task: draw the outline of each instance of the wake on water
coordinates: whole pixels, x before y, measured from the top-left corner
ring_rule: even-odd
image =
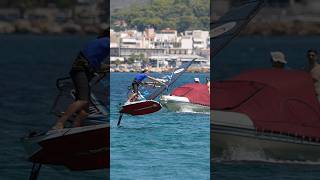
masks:
[[[193,110],[192,108],[184,107],[180,107],[180,109],[176,111],[172,111],[172,112],[184,114],[201,114],[210,115],[210,111],[193,111]],[[170,112],[167,108],[166,111]]]
[[[201,114],[210,115],[210,112],[198,112],[194,111],[191,109],[183,109],[185,108],[181,109],[180,111],[175,111],[176,113],[189,114]]]
[[[233,148],[228,150],[228,152],[224,152],[222,156],[222,157],[215,158],[211,158],[211,161],[218,163],[226,164],[233,163],[258,163],[258,162],[262,163],[283,164],[287,164],[308,165],[320,165],[320,159],[318,159],[314,161],[306,160],[308,161],[288,160],[282,160],[276,159],[273,157],[268,156],[263,150],[252,151],[248,151],[248,149],[237,147],[238,148]]]

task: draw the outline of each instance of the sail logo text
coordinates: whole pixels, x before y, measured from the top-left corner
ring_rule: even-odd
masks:
[[[222,25],[215,28],[211,31],[211,38],[213,38],[221,35],[231,30],[235,27],[237,23],[235,22],[229,22],[227,23]]]

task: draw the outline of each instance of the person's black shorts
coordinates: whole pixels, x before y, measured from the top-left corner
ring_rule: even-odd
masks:
[[[134,80],[132,84],[133,91],[134,93],[138,93],[138,88],[140,84],[138,81]]]
[[[73,64],[70,72],[70,76],[72,79],[75,88],[76,94],[75,92],[76,100],[82,100],[89,101],[90,95],[90,88],[89,83],[91,79],[93,76],[93,72],[91,71],[87,60],[82,53],[79,53]]]
[[[75,94],[76,100],[80,100],[89,101],[90,93],[90,91],[89,80],[85,71],[71,71],[70,74],[71,77],[73,82],[76,93]]]

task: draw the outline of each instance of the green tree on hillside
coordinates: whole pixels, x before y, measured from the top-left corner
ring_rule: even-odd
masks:
[[[127,8],[122,9],[118,9],[112,12],[111,21],[111,26],[112,28],[116,27],[112,24],[117,20],[125,20],[130,28],[137,28],[138,30],[142,30],[146,27],[151,25],[157,28],[157,29],[172,28],[176,29],[180,32],[187,30],[192,30],[196,29],[209,30],[209,15],[210,17],[209,8],[210,0],[154,0],[152,3],[144,5],[135,4]]]

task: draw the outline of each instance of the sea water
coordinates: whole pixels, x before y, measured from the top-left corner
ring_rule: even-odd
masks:
[[[0,35],[0,80],[1,84],[0,91],[0,137],[0,180],[23,180],[28,179],[32,164],[27,161],[27,156],[24,150],[20,139],[31,131],[36,130],[41,131],[45,131],[52,127],[56,119],[50,112],[53,101],[58,92],[55,86],[55,82],[57,78],[67,76],[71,65],[78,52],[85,43],[95,37],[79,36],[45,36],[23,35]],[[52,168],[44,165],[40,171],[39,180],[53,180],[57,179],[66,180],[78,179],[76,180],[106,179],[107,175],[106,170],[87,172],[72,172],[63,168]],[[59,147],[62,149],[66,147]]]
[[[210,127],[209,114],[180,113],[170,112],[164,108],[158,112],[152,114],[141,116],[134,116],[124,115],[122,119],[120,128],[116,127],[119,115],[118,111],[120,107],[119,103],[124,103],[127,99],[128,85],[130,85],[134,77],[135,73],[111,73],[111,168],[111,179],[160,179],[182,179],[195,179],[202,180],[209,179],[210,175]],[[208,74],[184,73],[173,86],[177,87],[186,83],[193,82],[194,77],[199,77],[203,84]],[[162,77],[164,74],[149,74],[155,77]],[[172,88],[171,88],[163,94],[169,94]]]
[[[20,139],[32,130],[46,130],[54,124],[55,119],[49,112],[57,92],[55,85],[56,78],[67,75],[73,60],[82,46],[93,37],[73,36],[45,36],[23,35],[0,35],[0,80],[1,84],[0,93],[0,130],[1,139],[0,154],[0,180],[24,180],[28,178],[32,164],[26,161],[26,155]],[[111,179],[208,179],[209,173],[209,122],[206,115],[182,114],[168,112],[164,109],[159,112],[139,118],[124,116],[121,129],[116,127],[118,104],[126,99],[127,87],[132,79],[133,74],[125,73],[112,73],[111,100],[112,115],[111,122]],[[235,40],[214,59],[212,72],[215,80],[225,79],[246,70],[257,68],[271,67],[269,51],[281,50],[286,54],[289,67],[300,69],[306,66],[306,49],[319,47],[320,38],[316,37],[253,37],[249,38],[240,38]],[[275,160],[268,162],[261,162],[261,157],[255,159],[248,157],[251,162],[244,161],[236,162],[215,162],[211,163],[213,179],[223,180],[244,179],[242,180],[268,179],[281,180],[320,179],[320,168],[319,163],[309,162],[283,162]],[[59,179],[68,180],[107,179],[106,171],[80,172],[72,172],[62,168],[54,168],[43,166],[38,179],[45,180]],[[192,81],[193,77],[199,77],[203,80],[206,74],[186,74],[177,81],[176,86]]]
[[[218,55],[211,62],[214,68],[211,71],[213,79],[211,80],[218,80],[227,79],[242,72],[259,68],[271,68],[270,53],[272,51],[282,51],[285,55],[288,63],[287,66],[290,69],[304,69],[307,64],[306,53],[308,49],[313,48],[320,50],[320,37],[294,37],[288,36],[286,37],[245,37],[237,38]],[[276,159],[265,159],[262,153],[248,154],[239,151],[238,156],[235,156],[226,162],[222,159],[217,161],[212,161],[211,167],[212,169],[212,179],[223,180],[232,180],[236,179],[241,180],[254,180],[258,179],[265,180],[301,180],[299,179],[314,180],[320,178],[320,162],[306,162],[284,161],[280,161]]]
[[[1,129],[0,164],[0,180],[23,180],[28,179],[32,164],[27,161],[27,157],[20,139],[33,130],[45,131],[52,127],[56,119],[49,111],[58,92],[55,86],[57,78],[68,76],[71,65],[78,52],[87,42],[96,37],[80,36],[46,36],[24,35],[0,35],[0,116]],[[209,144],[209,115],[180,114],[168,112],[164,109],[154,114],[135,118],[124,115],[121,129],[115,126],[118,115],[118,104],[126,100],[127,87],[131,82],[133,74],[123,73],[112,73],[111,80],[111,168],[112,179],[208,179],[210,175]],[[58,179],[69,180],[108,179],[106,170],[79,172],[73,172],[61,167],[53,167],[43,166],[40,172],[39,179],[44,180],[53,180]],[[200,77],[203,83],[208,74],[186,74],[177,81],[176,86],[193,81],[193,77]]]

